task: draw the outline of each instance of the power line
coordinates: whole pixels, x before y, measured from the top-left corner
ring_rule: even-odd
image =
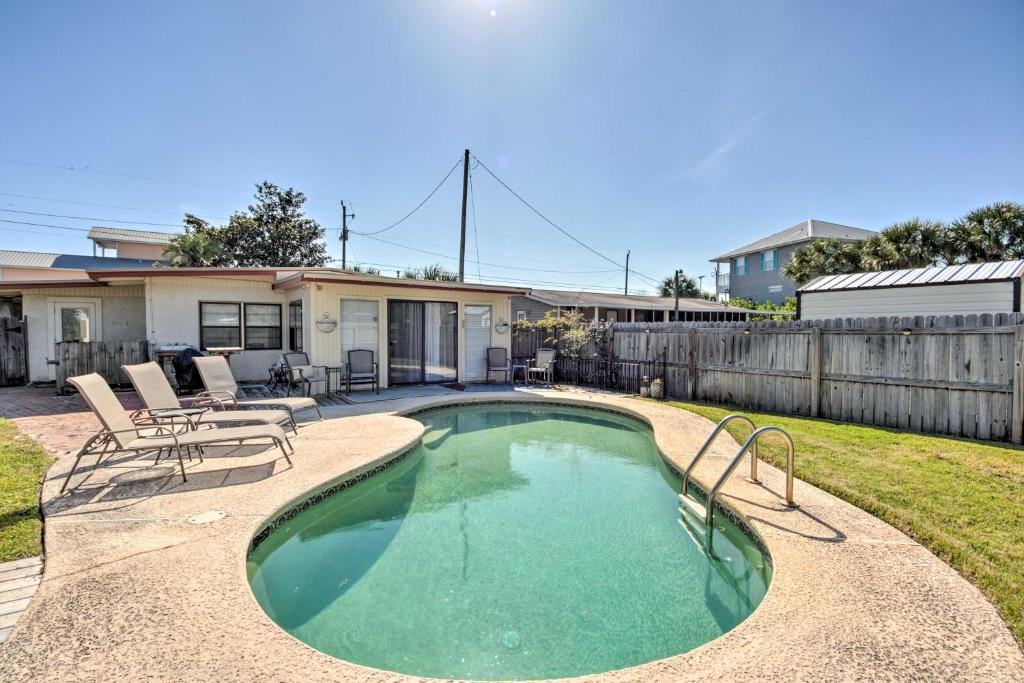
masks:
[[[101,170],[84,167],[20,160],[5,158],[0,158],[0,162],[30,166],[56,169],[61,170],[142,180],[212,188],[226,190],[247,192],[251,189],[207,183],[164,178]]]
[[[557,269],[541,269],[506,265],[483,262],[478,261],[478,264],[493,267],[514,270],[554,273],[591,274],[602,274],[610,272],[609,270],[581,271],[568,271],[563,268]],[[394,246],[446,259],[457,261],[457,257],[452,256],[438,252],[416,248],[386,239],[363,235],[370,239]]]
[[[132,221],[106,218],[86,217],[37,212],[9,209],[0,209],[4,212],[56,218],[105,222],[152,226],[171,227],[182,227],[182,225],[139,221]]]
[[[381,229],[369,232],[358,232],[353,230],[351,232],[365,236],[370,236],[380,234],[398,226],[411,216],[430,200],[435,193],[440,189],[463,160],[460,158],[451,168],[441,181],[437,185],[417,206],[397,221],[386,227]]]
[[[603,254],[577,238],[569,232],[558,225],[532,205],[508,185],[500,178],[485,164],[480,159],[474,155],[474,158],[480,166],[500,184],[522,203],[542,219],[561,233],[576,243],[594,254],[624,270],[628,268],[613,259]],[[654,279],[650,277],[629,268],[629,271],[654,284]]]
[[[476,259],[478,274],[478,281],[481,281],[480,268],[480,261],[479,242],[475,206],[475,197],[473,193],[473,184],[471,170],[468,177],[469,179],[469,187],[471,203],[474,235],[474,243],[476,254]]]
[[[42,227],[53,228],[67,230],[87,232],[91,229],[88,228],[82,228],[67,226],[63,226],[51,224],[40,223],[20,221],[0,219],[0,222],[5,223],[23,225]]]
[[[140,212],[164,214],[169,215],[183,215],[184,211],[178,211],[160,210],[126,206],[120,205],[115,205],[39,196],[5,192],[0,192],[0,196],[7,196],[17,198],[68,204],[106,208]],[[226,217],[198,216],[207,220],[214,221],[228,220]]]

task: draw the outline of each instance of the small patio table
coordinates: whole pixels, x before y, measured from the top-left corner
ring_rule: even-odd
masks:
[[[514,385],[516,381],[516,373],[518,369],[522,371],[524,385],[529,383],[529,369],[527,364],[512,364],[510,373],[511,383]]]

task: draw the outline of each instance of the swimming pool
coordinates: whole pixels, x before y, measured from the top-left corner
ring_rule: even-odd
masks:
[[[306,509],[266,536],[247,558],[250,584],[258,603],[283,630],[320,651],[358,664],[408,674],[441,678],[526,679],[575,676],[632,666],[685,652],[726,632],[747,617],[762,599],[772,574],[769,560],[742,530],[720,515],[710,540],[698,524],[681,524],[677,497],[678,479],[662,460],[648,426],[621,414],[559,405],[495,404],[432,410],[416,416],[427,428],[420,445],[399,463]]]

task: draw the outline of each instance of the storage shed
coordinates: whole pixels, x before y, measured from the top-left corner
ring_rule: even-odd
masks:
[[[797,317],[803,320],[891,316],[995,314],[1021,311],[1021,276],[1024,271],[1024,260],[1008,261],[822,276],[800,287],[797,292]]]

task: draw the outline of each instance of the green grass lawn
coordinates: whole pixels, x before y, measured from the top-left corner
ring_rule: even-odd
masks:
[[[675,406],[717,421],[731,412],[744,412],[759,426],[776,425],[786,429],[794,439],[796,476],[869,512],[908,534],[973,582],[995,604],[1019,643],[1024,645],[1024,448],[983,442],[727,408],[709,404],[669,402]],[[758,447],[764,460],[784,469],[785,448],[781,440],[768,437]],[[735,423],[726,428],[740,444],[749,434],[749,427]]]
[[[0,417],[0,563],[38,555],[42,552],[41,543],[42,524],[38,508],[39,490],[45,471],[52,460],[42,447],[18,431],[12,422]]]

